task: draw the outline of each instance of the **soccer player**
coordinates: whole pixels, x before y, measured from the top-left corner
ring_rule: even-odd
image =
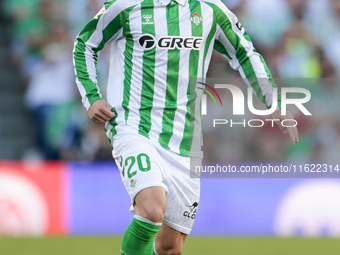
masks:
[[[106,133],[111,142],[113,150],[112,154],[121,172],[121,177],[132,203],[130,211],[136,215],[124,234],[121,247],[121,254],[137,255],[152,254],[181,254],[184,242],[192,228],[199,204],[200,179],[190,178],[190,158],[202,159],[202,152],[197,149],[201,143],[193,133],[200,132],[200,96],[194,88],[196,79],[205,79],[213,49],[215,49],[227,58],[232,68],[236,69],[253,89],[259,99],[269,107],[273,104],[272,88],[276,86],[262,57],[256,52],[248,35],[236,17],[218,0],[112,0],[105,3],[104,7],[84,28],[76,39],[74,51],[74,61],[78,87],[82,97],[82,101],[91,119],[97,123],[105,123]],[[96,80],[98,53],[109,43],[111,44],[111,59],[106,102],[102,99]],[[284,128],[280,126],[283,131],[289,133],[292,145],[299,141],[296,128]],[[293,119],[289,112],[283,117],[277,110],[274,114],[275,119]]]

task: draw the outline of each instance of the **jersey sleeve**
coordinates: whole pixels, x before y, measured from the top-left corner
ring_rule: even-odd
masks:
[[[73,54],[74,58],[74,63],[76,78],[76,82],[80,93],[82,97],[82,102],[87,111],[91,105],[97,100],[102,99],[97,79],[97,62],[99,54],[106,44],[118,38],[122,29],[124,18],[124,12],[120,6],[119,1],[108,1],[103,8],[98,13],[83,29],[77,37],[75,41]]]
[[[233,69],[238,70],[241,76],[246,82],[248,86],[252,87],[254,93],[256,94],[257,98],[265,104],[267,108],[270,108],[273,102],[273,89],[276,85],[268,68],[262,56],[256,52],[252,42],[247,33],[235,15],[220,2],[214,9],[217,21],[217,30],[215,40],[214,49],[226,57]],[[281,106],[281,96],[279,91],[278,94],[278,110]]]

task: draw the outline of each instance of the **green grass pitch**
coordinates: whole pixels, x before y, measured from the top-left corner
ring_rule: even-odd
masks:
[[[249,238],[201,238],[189,237],[186,242],[184,248],[183,255],[264,255],[336,255],[340,254],[340,239],[316,238]],[[117,237],[57,237],[35,238],[10,238],[0,237],[0,255],[84,255],[120,255],[119,250],[121,238]]]

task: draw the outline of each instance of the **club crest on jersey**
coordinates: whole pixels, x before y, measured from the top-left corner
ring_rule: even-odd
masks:
[[[203,20],[203,17],[200,17],[200,14],[196,12],[195,11],[192,15],[192,17],[190,19],[192,22],[198,26]]]
[[[153,15],[149,14],[145,14],[144,13],[143,18],[142,24],[154,24],[153,17]]]

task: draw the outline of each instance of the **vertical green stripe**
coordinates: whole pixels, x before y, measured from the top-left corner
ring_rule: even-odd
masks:
[[[230,59],[232,59],[232,58],[229,54],[225,48],[222,43],[216,40],[214,44],[214,49],[220,53],[226,56]]]
[[[122,21],[124,21],[128,18],[131,11],[135,6],[133,6],[126,9],[121,12],[104,28],[102,32],[103,36],[103,39],[95,50],[96,52],[104,48],[104,47],[111,38],[125,25]]]
[[[149,138],[149,134],[151,127],[151,111],[153,107],[154,91],[154,84],[155,80],[154,76],[155,68],[155,63],[156,47],[150,50],[145,50],[143,56],[143,74],[142,87],[141,104],[139,112],[140,113],[139,134],[143,135]],[[155,27],[153,22],[149,22],[150,24],[145,24],[147,23],[144,15],[152,15],[152,20],[154,20],[154,4],[153,0],[146,0],[141,3],[141,11],[142,33],[145,34],[150,34],[155,36]]]
[[[241,38],[233,31],[231,22],[227,15],[217,6],[211,3],[205,2],[213,8],[217,16],[217,21],[223,32],[236,51],[236,57],[244,72],[247,79],[251,85],[255,92],[257,96],[262,102],[266,104],[265,99],[262,93],[262,91],[259,85],[259,82],[257,78],[251,62],[247,54],[247,52],[241,43]],[[245,34],[246,41],[250,41],[249,35]],[[276,88],[276,86],[273,81],[272,85],[274,84]]]
[[[211,29],[209,34],[206,40],[206,42],[204,52],[204,56],[202,70],[202,78],[204,78],[205,64],[206,59],[210,46],[211,43],[213,38],[214,38],[216,31],[216,17],[213,13],[213,20]]]
[[[200,52],[198,51],[192,50],[190,54],[189,73],[189,82],[187,95],[188,99],[187,107],[187,113],[185,119],[185,126],[184,131],[183,138],[180,145],[180,154],[190,156],[190,150],[192,143],[194,129],[195,117],[195,111],[196,103],[195,103],[197,95],[195,90],[196,88],[196,83],[198,71],[199,62],[199,58]],[[203,25],[204,19],[198,26],[191,21],[192,31],[192,36],[201,37],[203,36]],[[189,1],[189,4],[191,15],[196,12],[199,14],[199,17],[202,17],[201,7],[201,3],[198,1]]]
[[[270,71],[266,63],[265,62],[265,61],[261,54],[260,57],[260,59],[265,69],[266,73],[269,78],[269,82],[270,82],[273,88],[277,87],[273,79]],[[281,111],[281,94],[278,90],[278,97],[277,102],[278,100],[278,106]],[[269,103],[265,102],[266,107],[269,108],[268,104]]]
[[[90,104],[99,99],[100,99],[99,92],[97,86],[90,78],[90,76],[87,70],[86,59],[85,55],[86,47],[86,43],[90,38],[96,30],[99,21],[99,17],[98,19],[93,19],[86,25],[77,38],[78,42],[75,47],[74,55],[76,74],[77,78],[84,87],[86,92],[86,96],[88,99]],[[93,56],[95,62],[96,64],[96,55]]]
[[[112,151],[113,150],[112,141],[113,140],[109,137],[108,132],[108,131],[105,127],[105,133],[111,146]]]
[[[122,106],[125,112],[125,122],[127,122],[129,114],[129,108],[128,108],[130,100],[131,92],[131,83],[132,77],[133,59],[134,40],[132,35],[131,33],[130,24],[130,20],[129,15],[126,22],[126,26],[124,26],[123,35],[125,36],[126,40],[124,55],[125,62],[124,65],[124,86],[123,99]]]
[[[111,0],[104,3],[104,5],[106,10],[115,2],[118,0]]]
[[[245,30],[244,35],[244,37],[247,41],[252,42],[247,32]]]
[[[177,108],[177,97],[179,73],[180,54],[180,50],[176,49],[168,50],[168,59],[167,82],[166,95],[165,108],[163,112],[162,131],[159,137],[159,142],[164,147],[169,149],[169,143],[173,133],[175,115]],[[166,8],[167,14],[167,18],[168,36],[180,36],[179,15],[179,11],[178,4],[168,4]]]
[[[110,110],[115,113],[115,116],[112,118],[111,118],[109,122],[112,127],[110,131],[112,132],[112,137],[116,135],[117,133],[116,128],[117,124],[116,120],[118,116],[118,114],[115,108],[114,107]]]
[[[98,23],[101,18],[104,14],[100,14],[97,18],[92,19],[84,28],[77,38],[78,42],[75,48],[74,56],[75,62],[75,68],[77,71],[77,76],[79,80],[84,87],[86,92],[86,95],[91,105],[96,100],[100,99],[99,92],[96,84],[90,80],[90,76],[87,70],[85,51],[86,51],[86,44],[93,34],[97,29]],[[102,41],[94,48],[92,48],[93,52],[93,56],[94,64],[97,70],[98,52],[102,50],[105,45],[123,26],[122,22],[128,17],[130,12],[135,6],[133,6],[124,10],[117,15],[102,31],[103,37]],[[108,2],[106,9],[112,5],[116,0]]]

